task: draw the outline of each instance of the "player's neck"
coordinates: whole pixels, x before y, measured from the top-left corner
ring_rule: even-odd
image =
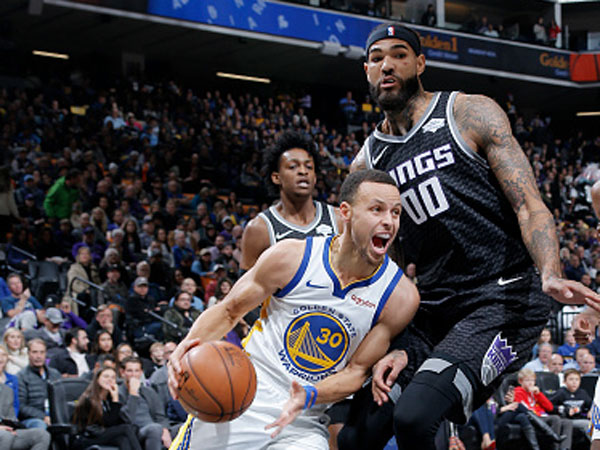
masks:
[[[346,285],[355,281],[371,276],[379,266],[379,264],[374,264],[368,261],[363,253],[353,243],[349,233],[344,233],[333,240],[330,256],[331,264],[343,285]]]
[[[385,111],[385,118],[382,124],[381,131],[386,134],[400,136],[406,135],[421,118],[427,109],[433,97],[433,93],[425,91],[421,89],[408,101],[403,109],[399,110],[395,110]]]
[[[311,197],[308,197],[296,200],[282,194],[279,201],[275,207],[278,213],[286,220],[297,225],[309,225],[314,219],[316,212],[315,204]]]

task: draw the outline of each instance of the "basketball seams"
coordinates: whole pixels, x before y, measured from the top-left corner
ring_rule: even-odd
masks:
[[[191,364],[190,356],[189,351],[186,356],[187,364],[191,373],[197,381],[200,386],[215,403],[217,404],[221,411],[220,418],[222,418],[225,414],[224,408],[215,396],[214,397],[210,391],[206,388],[204,384],[200,378],[195,372]],[[217,414],[210,414],[213,415]]]
[[[230,393],[231,397],[231,405],[230,420],[232,420],[234,416],[233,416],[235,409],[235,393],[231,376],[228,365],[221,351],[220,347],[211,342],[208,343],[212,346],[217,352],[222,361],[229,383]]]

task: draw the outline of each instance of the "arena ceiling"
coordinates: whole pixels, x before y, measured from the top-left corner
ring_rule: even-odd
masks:
[[[0,4],[0,19],[4,32],[4,46],[13,44],[19,54],[30,55],[33,49],[44,50],[69,54],[72,62],[80,62],[84,69],[89,64],[112,65],[120,68],[122,52],[144,54],[147,71],[157,70],[187,82],[191,80],[212,81],[217,71],[223,71],[270,78],[275,83],[311,86],[340,90],[351,89],[357,94],[367,91],[361,61],[340,56],[333,57],[321,54],[318,49],[223,34],[208,31],[72,9],[44,3],[41,15],[33,15],[28,12],[29,0],[2,0]],[[569,114],[583,110],[597,110],[600,103],[600,89],[569,88],[429,67],[424,77],[427,89],[460,89],[470,93],[484,93],[502,99],[507,92],[512,92],[522,109]]]

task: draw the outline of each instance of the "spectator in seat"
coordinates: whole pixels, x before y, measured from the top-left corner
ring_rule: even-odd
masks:
[[[196,309],[201,312],[205,309],[204,303],[201,297],[196,296],[198,286],[193,278],[184,278],[179,289],[188,293],[192,296],[192,307]],[[172,307],[175,300],[175,296],[169,301],[169,306]],[[175,294],[179,293],[177,291]]]
[[[91,289],[89,285],[81,281],[74,279],[77,277],[99,285],[100,281],[99,272],[96,266],[92,261],[90,248],[86,247],[80,247],[77,252],[76,262],[71,265],[67,274],[67,290],[63,299],[70,302],[72,311],[79,316],[79,304],[71,299],[84,293],[91,294]],[[100,297],[98,302],[102,304],[103,300]],[[87,303],[91,305],[91,298]],[[99,292],[99,297],[102,296]]]
[[[42,318],[42,306],[36,298],[32,296],[29,289],[24,289],[23,283],[21,277],[16,273],[10,273],[7,278],[7,284],[11,294],[1,300],[2,312],[4,316],[11,318],[11,325],[22,330],[27,330],[35,328],[38,324],[38,320]]]
[[[549,371],[557,375],[559,379],[559,385],[564,387],[564,380],[563,371],[564,361],[562,355],[555,353],[551,355],[551,359],[549,367]]]
[[[36,330],[32,330],[26,334],[28,340],[37,338],[42,340],[45,342],[47,351],[50,358],[57,353],[60,349],[65,347],[64,344],[66,330],[62,329],[61,326],[64,320],[61,311],[56,308],[52,307],[46,310],[43,327]]]
[[[134,293],[128,297],[126,305],[126,310],[128,325],[134,328],[130,330],[134,338],[142,337],[144,333],[153,335],[156,339],[161,340],[162,336],[161,323],[147,313],[152,312],[157,313],[161,310],[157,309],[156,302],[148,296],[148,280],[144,277],[139,277],[135,280],[133,288]]]
[[[150,363],[143,367],[144,371],[144,375],[146,379],[150,378],[152,374],[164,366],[166,361],[164,357],[164,344],[161,342],[155,342],[150,346],[149,353],[150,359]]]
[[[194,257],[194,252],[192,248],[186,244],[186,236],[184,231],[180,230],[175,230],[174,235],[175,240],[175,244],[172,249],[172,252],[175,268],[179,268],[181,265],[181,261],[185,255],[189,255]]]
[[[126,299],[128,295],[128,290],[126,285],[121,279],[121,271],[119,265],[111,265],[106,268],[106,281],[101,285],[104,290],[103,294],[103,298],[106,304],[118,305],[122,308],[124,307]]]
[[[175,300],[172,308],[169,308],[165,313],[165,318],[177,325],[177,328],[173,328],[165,323],[163,325],[163,332],[166,339],[178,342],[186,335],[196,319],[202,312],[191,306],[192,297],[187,291],[181,291],[175,296]]]
[[[73,422],[77,425],[78,433],[73,446],[74,450],[82,450],[94,445],[116,445],[121,450],[142,450],[137,438],[135,428],[123,410],[123,405],[119,395],[116,372],[114,368],[106,367],[99,370],[88,387],[79,398],[74,411]]]
[[[95,363],[101,356],[106,355],[113,355],[115,348],[114,350],[113,340],[111,334],[107,330],[101,329],[96,334],[92,342],[91,355]]]
[[[177,346],[176,342],[172,341],[166,341],[163,347],[163,356],[165,363],[162,367],[152,373],[149,379],[150,386],[157,392],[163,404],[167,405],[170,400],[172,400],[167,386],[168,376],[167,365],[168,359]]]
[[[19,417],[27,428],[46,428],[50,423],[48,404],[48,391],[47,386],[48,382],[60,379],[61,375],[56,369],[49,367],[45,364],[46,356],[46,343],[40,339],[32,339],[28,344],[29,365],[18,374],[19,388]]]
[[[558,348],[557,353],[564,357],[564,361],[569,361],[573,360],[576,351],[579,345],[575,340],[574,333],[572,329],[570,329],[565,332],[564,344]]]
[[[50,366],[58,370],[63,377],[79,377],[90,371],[93,367],[94,357],[88,353],[89,338],[85,330],[78,328],[74,328],[67,332],[65,338],[66,349],[62,349],[54,356],[50,362]]]
[[[597,373],[596,366],[596,361],[594,356],[590,353],[584,355],[580,364],[580,372],[582,376],[589,375]]]
[[[549,367],[550,361],[552,354],[553,349],[551,344],[547,343],[542,343],[539,347],[539,354],[538,358],[528,362],[524,367],[532,370],[535,372],[545,372],[549,371]]]
[[[106,305],[100,305],[97,309],[95,317],[86,329],[89,337],[93,339],[97,336],[98,332],[103,330],[108,332],[111,336],[114,345],[119,345],[122,340],[122,332],[118,325],[114,320],[114,310]]]
[[[581,375],[576,369],[569,369],[564,373],[565,386],[560,388],[550,399],[555,407],[563,417],[571,420],[574,428],[579,429],[584,435],[589,436],[587,432],[589,425],[589,420],[587,416],[592,404],[592,399],[585,390],[580,388],[581,380]]]
[[[536,358],[538,355],[539,350],[539,346],[543,343],[547,343],[551,344],[553,349],[553,353],[555,351],[555,347],[552,342],[552,338],[550,330],[548,328],[544,328],[540,333],[540,335],[538,339],[538,341],[534,346],[532,350],[532,358]]]
[[[65,176],[58,179],[52,186],[47,193],[43,205],[47,216],[51,219],[62,219],[71,217],[73,204],[79,199],[79,187],[81,183],[81,172],[77,169],[70,169]]]
[[[578,347],[575,352],[575,356],[573,360],[567,361],[564,365],[564,370],[573,368],[581,371],[581,366],[583,362],[585,355],[590,354],[590,350],[586,347]]]
[[[10,425],[6,423],[0,425],[0,449],[7,450],[48,450],[50,443],[50,434],[46,431],[42,429],[15,429]],[[16,376],[9,374],[5,371],[5,367],[8,360],[8,354],[6,348],[0,345],[0,419],[14,422],[18,422],[17,417],[19,405],[18,400],[18,381]]]
[[[525,406],[530,411],[537,417],[547,424],[554,432],[558,436],[565,435],[566,437],[560,444],[560,449],[570,449],[572,441],[572,422],[566,419],[561,419],[558,415],[548,414],[554,411],[554,407],[552,403],[540,390],[536,383],[536,378],[535,373],[530,369],[524,368],[519,371],[518,378],[519,386],[515,388],[514,397],[514,401]],[[559,449],[559,443],[556,442],[554,448]]]
[[[11,375],[15,375],[29,364],[29,359],[27,353],[27,348],[25,345],[25,339],[23,333],[17,328],[11,327],[6,329],[3,336],[3,342],[8,351],[8,360],[5,371]]]
[[[145,450],[161,450],[163,446],[169,449],[172,439],[168,428],[169,424],[163,412],[164,408],[157,393],[152,389],[141,384],[142,374],[142,363],[139,358],[131,357],[123,360],[123,375],[125,382],[119,389],[119,396],[125,406],[121,409],[126,411],[134,425],[138,426],[138,436]]]

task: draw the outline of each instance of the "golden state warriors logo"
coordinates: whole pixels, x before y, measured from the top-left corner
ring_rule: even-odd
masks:
[[[328,314],[320,312],[310,312],[302,315],[295,319],[288,327],[284,335],[285,348],[288,358],[298,369],[313,373],[320,373],[333,368],[342,360],[347,351],[349,343],[348,333],[340,321],[336,318]]]

